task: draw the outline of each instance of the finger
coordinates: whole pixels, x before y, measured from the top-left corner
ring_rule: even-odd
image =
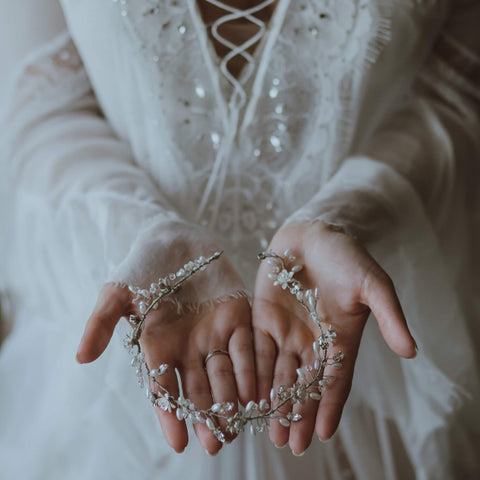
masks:
[[[155,393],[165,395],[167,391],[173,398],[178,398],[179,394],[178,381],[175,371],[176,359],[174,355],[167,353],[178,350],[169,345],[165,339],[165,335],[162,336],[160,330],[154,328],[147,324],[147,328],[143,331],[141,341],[144,352],[147,365],[150,370],[157,369],[160,365],[167,364],[169,368],[166,374],[156,377],[153,385],[151,384],[152,389]],[[171,403],[164,399],[156,408],[156,413],[159,420],[165,438],[170,446],[178,453],[183,452],[188,442],[188,434],[186,425],[184,421],[179,421],[176,416],[176,411],[171,408]]]
[[[279,355],[276,362],[273,382],[273,386],[276,392],[283,386],[288,388],[292,386],[297,377],[296,370],[298,367],[298,360],[295,354],[283,350]],[[277,420],[272,420],[270,431],[270,439],[278,448],[283,446],[289,441],[289,427],[285,427]],[[284,406],[279,409],[279,413],[283,416],[291,411],[291,402],[289,401]],[[278,406],[278,399],[276,404]]]
[[[311,443],[315,429],[316,417],[319,405],[318,401],[316,401],[308,397],[304,403],[299,402],[294,405],[292,410],[294,414],[300,414],[302,418],[296,422],[292,422],[290,427],[289,444],[293,454],[297,456],[302,455]],[[313,355],[309,354],[305,354],[301,365],[314,365]],[[307,378],[301,383],[307,383],[309,379]]]
[[[233,414],[236,410],[238,399],[235,376],[233,370],[233,366],[229,356],[222,354],[217,354],[209,359],[206,364],[206,366],[213,402],[217,403],[230,402],[234,404],[234,409],[231,413]],[[224,433],[226,430],[226,421],[220,419],[219,424]],[[226,434],[227,441],[231,441],[235,437],[230,434]]]
[[[362,301],[368,305],[378,322],[383,337],[390,348],[398,355],[407,358],[412,358],[416,356],[416,343],[410,332],[392,281],[390,278],[381,268],[370,270],[365,279],[362,290]]]
[[[273,385],[273,379],[276,357],[277,354],[275,344],[273,340],[268,333],[266,333],[259,329],[254,329],[254,345],[255,353],[256,371],[257,393],[257,400],[265,399],[269,399],[270,391]]]
[[[188,443],[188,431],[184,420],[179,420],[176,415],[176,410],[171,409],[172,403],[168,401],[167,396],[157,401],[158,405],[155,408],[164,436],[168,444],[178,453],[182,453],[185,449]],[[170,362],[168,373],[157,378],[154,390],[157,394],[165,394],[167,390],[174,398],[178,398],[179,394],[178,384],[175,370]],[[162,364],[160,362],[157,367]]]
[[[214,402],[211,395],[210,386],[206,372],[203,369],[203,360],[199,354],[196,359],[191,360],[183,365],[181,373],[184,383],[184,393],[186,397],[193,402],[197,410],[206,410],[210,408]],[[205,423],[195,423],[194,430],[201,445],[209,455],[216,455],[223,445],[218,441],[212,432]]]
[[[322,392],[315,423],[315,431],[321,441],[328,441],[338,428],[342,414],[344,405],[350,392],[356,354],[356,348],[350,350],[343,348],[347,361],[344,362],[344,366],[341,370],[337,370],[330,366],[325,369],[325,378],[334,377],[334,379],[329,381],[326,388]]]
[[[127,289],[110,284],[103,287],[99,295],[97,302],[91,315],[86,325],[85,330],[79,345],[76,358],[79,363],[88,363],[97,359],[103,352],[106,348],[113,334],[114,329],[119,320],[122,316],[126,315],[131,304],[131,294]]]
[[[254,360],[252,335],[250,325],[246,325],[236,329],[232,335],[229,342],[228,348],[233,366],[233,370],[236,384],[236,388],[240,401],[244,406],[251,400],[256,398],[255,358]]]

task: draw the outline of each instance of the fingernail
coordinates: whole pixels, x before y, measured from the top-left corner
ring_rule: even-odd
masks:
[[[284,449],[287,445],[288,444],[280,445],[274,444],[275,448],[280,449]]]
[[[297,457],[302,457],[305,453],[305,451],[302,452],[297,454],[298,453],[294,453],[296,452],[292,450],[294,449],[291,450],[293,455]]]
[[[205,450],[206,454],[211,457],[215,457],[218,453],[218,451],[214,453],[209,452],[206,448]]]
[[[418,347],[417,343],[415,339],[413,339],[414,343],[415,351],[415,355],[414,359],[417,355],[419,350]]]

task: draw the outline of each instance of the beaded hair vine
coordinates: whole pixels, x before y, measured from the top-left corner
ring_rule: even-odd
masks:
[[[252,400],[244,408],[238,406],[239,410],[235,412],[236,405],[230,402],[215,403],[208,409],[196,409],[194,404],[183,395],[182,380],[176,369],[179,392],[179,396],[175,397],[156,380],[167,373],[169,366],[164,363],[150,370],[147,365],[140,343],[140,339],[145,321],[149,311],[158,309],[161,299],[177,292],[185,281],[198,272],[205,270],[210,263],[219,258],[222,252],[218,252],[207,258],[201,257],[184,265],[178,272],[167,275],[151,285],[149,290],[129,286],[130,291],[135,295],[133,303],[137,305],[141,315],[131,315],[130,319],[133,329],[124,342],[132,357],[131,365],[135,368],[140,388],[145,388],[147,396],[151,403],[165,411],[175,412],[178,421],[189,420],[195,423],[205,423],[220,442],[226,442],[225,433],[237,435],[248,425],[252,435],[269,429],[271,419],[277,419],[282,426],[289,427],[291,423],[300,421],[303,417],[297,413],[282,413],[280,409],[289,402],[293,405],[298,403],[302,404],[308,399],[319,401],[324,390],[335,377],[325,373],[327,365],[337,369],[341,369],[344,355],[340,350],[329,356],[328,351],[337,336],[336,332],[330,325],[325,331],[323,326],[324,318],[316,311],[319,297],[318,290],[305,290],[303,286],[294,276],[303,269],[302,265],[294,264],[296,259],[292,254],[291,249],[287,249],[282,257],[271,251],[262,252],[258,256],[259,260],[265,260],[272,268],[272,272],[268,274],[274,285],[290,292],[296,299],[319,330],[320,334],[313,343],[313,348],[316,358],[314,364],[297,369],[297,380],[292,386],[281,386],[277,389],[271,389],[269,399],[262,399],[258,403]],[[220,419],[226,421],[226,431],[222,430],[218,423]]]

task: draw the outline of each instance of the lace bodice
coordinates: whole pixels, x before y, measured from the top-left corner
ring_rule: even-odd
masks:
[[[132,144],[137,161],[150,172],[170,201],[187,220],[199,223],[213,232],[251,284],[255,269],[254,255],[244,266],[246,256],[235,252],[253,252],[266,247],[271,236],[287,217],[307,201],[336,169],[353,146],[353,132],[358,129],[357,116],[362,104],[361,90],[372,72],[369,67],[386,46],[391,32],[408,28],[400,23],[389,26],[393,9],[401,7],[393,2],[358,0],[294,2],[279,0],[266,32],[253,54],[250,65],[238,82],[228,76],[209,39],[196,2],[192,0],[172,1],[118,0],[97,5],[92,28],[108,23],[116,33],[110,40],[116,43],[114,56],[107,47],[100,47],[102,54],[89,59],[89,42],[77,19],[88,6],[64,2],[67,18],[72,15],[72,29],[106,113],[118,132]],[[110,80],[98,73],[107,69],[117,72],[122,81],[113,96]],[[425,21],[425,5],[413,5],[409,7],[419,26]],[[405,76],[389,79],[398,86]],[[422,60],[409,55],[409,63]],[[435,2],[435,9],[442,9],[441,2]]]

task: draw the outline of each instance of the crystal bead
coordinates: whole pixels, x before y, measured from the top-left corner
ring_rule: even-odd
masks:
[[[312,36],[317,37],[319,32],[318,28],[314,26],[310,26],[308,30],[309,30],[309,32]]]
[[[200,98],[205,98],[205,90],[202,85],[199,85],[195,86],[195,91],[196,95]]]
[[[269,220],[267,223],[267,227],[271,229],[273,229],[277,228],[278,225],[276,221],[274,220]]]
[[[278,78],[274,78],[272,81],[272,84],[276,86],[278,86],[280,84],[280,80]]]
[[[278,130],[282,132],[286,131],[286,127],[287,128],[285,124],[281,122],[277,124],[277,126]]]
[[[253,154],[255,157],[259,157],[261,154],[261,153],[260,149],[256,148],[255,150],[254,148]]]
[[[284,108],[283,104],[279,104],[277,105],[276,105],[275,109],[275,113],[280,114],[282,114],[284,110]]]
[[[218,147],[220,143],[220,135],[216,132],[212,132],[211,134],[211,138],[214,148],[218,148]]]
[[[275,86],[271,88],[270,87],[269,94],[268,92],[270,98],[275,99],[273,98],[277,98],[279,91],[277,87]]]
[[[153,62],[157,63],[159,61],[159,57],[158,55],[154,55],[152,58]]]
[[[280,138],[274,135],[272,135],[269,140],[270,140],[271,145],[275,148],[276,151],[280,151],[282,150]]]
[[[184,35],[186,32],[186,26],[184,24],[180,24],[177,28],[178,32],[182,35]]]

